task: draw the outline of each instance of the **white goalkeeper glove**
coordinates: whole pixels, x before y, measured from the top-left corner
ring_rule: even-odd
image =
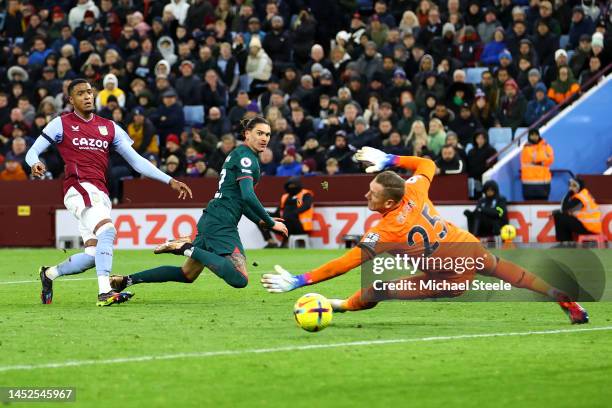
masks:
[[[274,268],[277,273],[265,274],[263,275],[261,281],[262,284],[267,291],[271,293],[281,293],[290,291],[295,289],[300,286],[297,278],[279,265],[275,265]]]
[[[360,161],[365,162],[371,163],[371,165],[365,169],[366,173],[372,173],[380,171],[384,169],[393,165],[393,162],[396,156],[391,154],[387,154],[382,151],[375,148],[365,146],[356,152],[355,158]]]

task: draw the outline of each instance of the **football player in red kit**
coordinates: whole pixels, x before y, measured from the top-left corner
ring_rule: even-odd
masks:
[[[126,301],[133,295],[129,292],[119,293],[111,289],[109,278],[112,267],[113,247],[116,231],[111,219],[111,203],[108,196],[106,176],[111,148],[119,153],[137,172],[166,184],[179,193],[179,200],[193,195],[187,185],[174,179],[162,172],[141,156],[132,147],[132,142],[126,132],[113,121],[95,115],[94,92],[90,84],[85,79],[74,79],[68,87],[69,101],[74,106],[74,111],[55,118],[48,123],[27,154],[26,161],[31,166],[33,176],[40,177],[46,172],[46,168],[38,156],[52,145],[55,145],[65,163],[63,190],[65,207],[79,221],[79,228],[85,247],[84,252],[73,255],[65,261],[55,266],[40,268],[40,277],[42,285],[41,299],[43,304],[51,303],[53,295],[53,280],[60,276],[80,273],[95,266],[99,285],[98,306],[108,306]]]

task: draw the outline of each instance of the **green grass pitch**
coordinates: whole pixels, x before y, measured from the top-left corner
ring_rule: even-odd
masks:
[[[207,270],[193,285],[173,283],[133,286],[136,296],[128,304],[104,308],[95,307],[97,288],[94,271],[57,281],[53,305],[40,305],[37,270],[40,265],[57,263],[67,257],[61,250],[0,250],[0,387],[76,387],[76,402],[67,406],[176,407],[450,407],[607,407],[612,399],[612,329],[612,303],[586,303],[592,323],[580,327],[572,326],[556,304],[517,302],[495,303],[430,302],[388,302],[368,311],[335,315],[331,327],[317,334],[299,330],[292,317],[292,305],[300,295],[313,291],[329,297],[347,297],[359,287],[360,277],[357,271],[324,283],[285,294],[271,295],[263,290],[258,279],[277,262],[296,274],[339,255],[343,251],[294,250],[248,251],[250,285],[243,290],[232,289]],[[180,264],[182,259],[168,255],[156,256],[146,251],[115,251],[114,271],[124,274],[163,264]],[[535,332],[549,333],[478,337],[469,335]],[[36,403],[36,407],[64,405]],[[133,359],[127,363],[110,359]],[[573,331],[582,328],[603,330]],[[58,367],[40,365],[58,363]],[[606,254],[608,266],[612,257]]]

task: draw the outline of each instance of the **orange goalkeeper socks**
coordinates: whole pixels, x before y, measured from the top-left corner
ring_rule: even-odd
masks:
[[[518,288],[525,288],[553,298],[556,298],[561,292],[557,289],[551,286],[543,280],[532,273],[517,265],[509,261],[500,258],[495,269],[491,275],[499,278]]]

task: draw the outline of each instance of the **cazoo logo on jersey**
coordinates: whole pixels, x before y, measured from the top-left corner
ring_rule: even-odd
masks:
[[[104,150],[108,149],[109,143],[108,141],[104,141],[99,139],[89,138],[73,138],[72,141],[73,145],[77,146],[81,149],[94,150],[100,149],[100,150],[104,149]]]

